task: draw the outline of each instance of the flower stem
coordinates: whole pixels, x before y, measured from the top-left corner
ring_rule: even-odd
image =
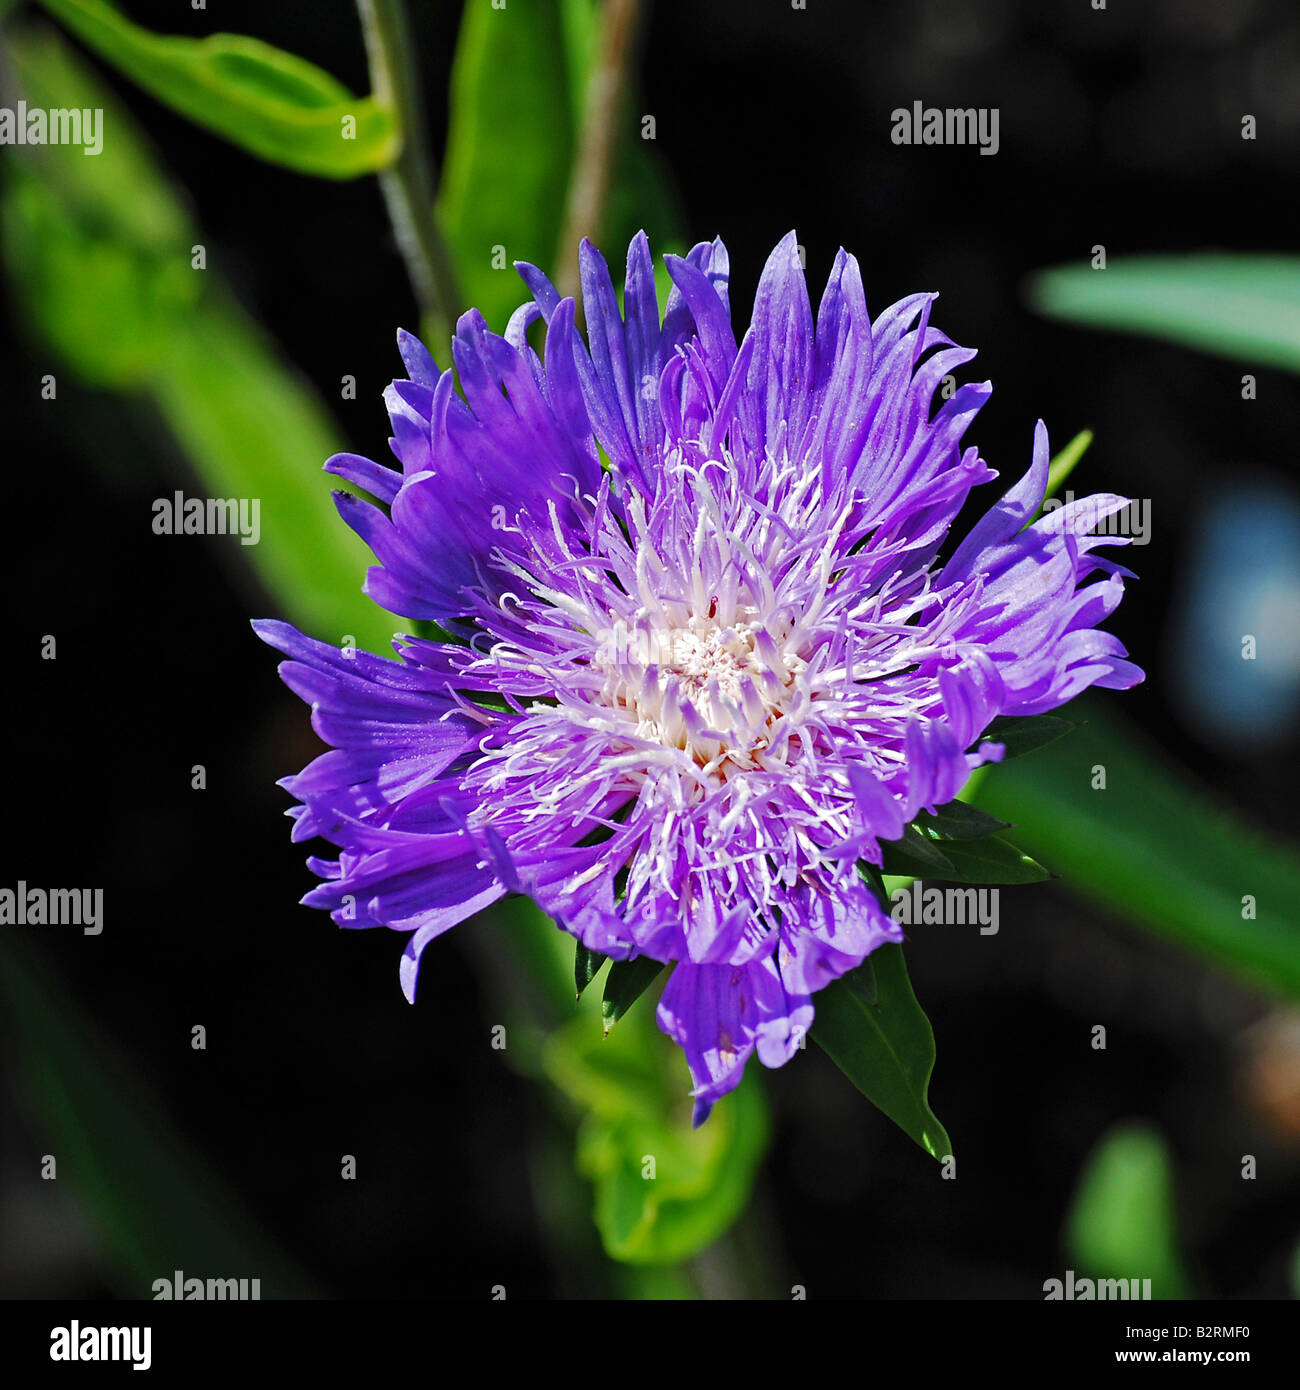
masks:
[[[401,147],[395,163],[380,174],[380,183],[395,233],[420,310],[423,336],[436,346],[446,344],[460,303],[448,249],[435,220],[433,171],[426,136],[423,105],[414,60],[414,50],[404,0],[357,0],[369,63],[373,96],[394,111],[400,127]]]
[[[600,238],[621,134],[620,109],[626,86],[626,75],[639,18],[640,0],[605,0],[593,64],[587,83],[582,127],[578,135],[561,240],[557,250],[558,283],[562,295],[576,295],[579,283],[576,246],[583,236]]]

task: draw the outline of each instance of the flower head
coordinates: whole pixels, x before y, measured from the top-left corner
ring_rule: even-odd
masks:
[[[860,873],[915,814],[953,799],[977,765],[1001,757],[1001,745],[980,738],[995,716],[1050,711],[1090,685],[1125,688],[1142,678],[1114,637],[1096,629],[1121,599],[1124,574],[1064,509],[1035,523],[1049,470],[1046,430],[1038,424],[1030,470],[943,560],[950,527],[972,488],[997,476],[961,438],[991,387],[967,383],[935,405],[938,384],[974,356],[929,324],[933,294],[912,295],[870,321],[856,260],[840,251],[814,319],[793,233],[771,253],[758,287],[751,326],[737,346],[728,310],[728,256],[719,240],[665,260],[673,285],[661,320],[646,237],[630,244],[622,315],[603,258],[584,242],[580,262],[588,341],[575,330],[574,306],[532,265],[518,267],[532,295],[499,338],[475,311],[461,317],[451,350],[463,398],[417,340],[398,335],[408,376],[387,391],[399,471],[347,454],[325,464],[379,501],[336,493],[340,513],[376,553],[366,592],[397,615],[438,623],[453,640],[400,637],[395,661],[323,645],[276,621],[257,624],[331,749],[283,784],[298,799],[294,839],[322,836],[340,848],[338,860],[309,860],[323,882],[304,898],[346,927],[386,926],[409,933],[400,978],[413,999],[420,956],[433,938],[510,891],[526,893],[585,946],[620,960],[640,953],[674,965],[658,1009],[661,1027],[684,1048],[694,1077],[697,1123],[738,1080],[751,1052],[770,1067],[787,1061],[812,1023],[814,993],[900,933]],[[1074,503],[1091,523],[1126,504],[1109,496]],[[545,324],[542,355],[527,340],[538,318]]]

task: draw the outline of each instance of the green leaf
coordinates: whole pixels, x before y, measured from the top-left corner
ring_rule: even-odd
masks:
[[[974,839],[995,834],[1010,827],[1007,823],[973,806],[958,800],[939,807],[934,814],[923,812],[915,818],[913,823],[922,833],[944,840],[957,840]]]
[[[933,1031],[912,990],[901,946],[890,944],[877,948],[869,958],[874,972],[875,1005],[849,977],[841,977],[816,995],[816,1017],[811,1035],[860,1091],[931,1155],[942,1162],[953,1152],[948,1135],[929,1107],[928,1088],[936,1057]]]
[[[1133,1123],[1112,1129],[1090,1158],[1077,1187],[1066,1223],[1065,1242],[1072,1267],[1091,1279],[1150,1279],[1152,1295],[1158,1299],[1183,1299],[1195,1296],[1179,1250],[1171,1158],[1162,1137],[1149,1125]]]
[[[578,998],[579,999],[609,958],[589,949],[580,941],[575,941],[574,979]]]
[[[270,594],[249,598],[260,613],[281,612],[299,626],[337,643],[350,634],[362,648],[385,650],[396,622],[360,592],[370,552],[336,516],[322,462],[345,445],[311,387],[283,364],[283,354],[240,309],[215,272],[190,270],[190,245],[198,238],[127,114],[49,29],[11,35],[9,53],[23,90],[47,106],[101,107],[113,136],[98,158],[25,161],[8,152],[1,210],[9,278],[35,333],[72,372],[93,385],[145,393],[158,408],[208,496],[259,500],[260,541],[247,547],[232,540],[218,552],[233,565],[252,564]]]
[[[1236,253],[1129,258],[1111,262],[1104,271],[1074,264],[1039,272],[1028,283],[1028,301],[1042,314],[1081,324],[1148,335],[1224,356],[1300,371],[1300,258]]]
[[[388,614],[360,591],[371,555],[340,521],[331,500],[331,480],[320,470],[325,459],[343,447],[316,396],[282,363],[282,354],[233,303],[213,302],[176,341],[155,386],[155,400],[211,496],[258,497],[261,504],[261,540],[248,548],[261,579],[284,610],[306,631],[337,644],[350,635],[360,647],[387,652],[400,620]]]
[[[665,967],[662,963],[645,956],[639,956],[629,960],[612,962],[606,982],[602,1002],[602,1017],[606,1033],[622,1018],[641,995],[658,977]]]
[[[859,966],[842,977],[845,985],[853,991],[863,1003],[875,1009],[879,1001],[879,994],[872,960],[869,955]]]
[[[737,1091],[719,1101],[706,1124],[692,1130],[691,1079],[681,1050],[661,1033],[649,1008],[633,1010],[606,1036],[596,1022],[600,1010],[593,991],[587,991],[573,1016],[567,937],[527,899],[510,903],[501,953],[529,949],[532,982],[554,981],[545,993],[557,1011],[571,1016],[537,1044],[509,1050],[514,1065],[526,1071],[536,1062],[581,1123],[577,1153],[578,1167],[594,1186],[594,1215],[606,1252],[616,1260],[639,1265],[666,1264],[694,1257],[724,1234],[746,1206],[769,1133],[760,1080],[753,1067]],[[654,1159],[654,1177],[647,1177],[646,1158]]]
[[[498,10],[480,0],[465,6],[451,78],[450,125],[437,206],[438,217],[451,247],[465,301],[476,306],[495,330],[502,332],[510,314],[528,295],[512,266],[519,259],[550,269],[565,207],[570,150],[573,138],[570,101],[566,86],[566,49],[557,0],[536,0]]]
[[[946,852],[947,845],[941,850],[934,841],[924,835],[913,825],[905,826],[902,838],[891,841],[881,841],[882,861],[882,872],[886,874],[913,877],[950,875],[954,867]]]
[[[3,195],[3,255],[26,316],[58,358],[85,382],[101,388],[127,390],[138,388],[163,362],[168,331],[199,298],[199,281],[179,240],[164,252],[158,247],[132,247],[105,235],[103,227],[79,215],[82,209],[58,196],[53,187],[11,161]]]
[[[1300,854],[1236,820],[1228,806],[1169,765],[1164,755],[1128,724],[1093,703],[1087,706],[1089,724],[1030,758],[991,768],[977,789],[976,800],[985,810],[1015,823],[1017,842],[1052,866],[1068,886],[1254,984],[1291,998],[1300,998]]]
[[[1077,722],[1049,715],[1027,716],[1006,716],[995,718],[980,740],[998,742],[1005,744],[1004,761],[1016,758],[1056,740],[1079,726]]]
[[[574,144],[586,107],[589,74],[599,37],[599,11],[593,0],[538,0],[496,11],[483,0],[465,6],[453,70],[449,136],[438,199],[438,215],[456,259],[457,273],[467,302],[475,305],[498,331],[527,294],[512,267],[516,260],[532,261],[555,278],[564,267],[555,263],[567,204]],[[615,146],[612,180],[603,225],[588,232],[606,254],[618,288],[622,251],[635,232],[644,229],[652,240],[661,304],[670,284],[661,257],[665,251],[682,249],[678,200],[664,163],[652,142],[642,141],[632,96],[623,101],[623,131]],[[576,255],[576,246],[559,248],[564,263]]]
[[[953,866],[953,873],[946,875],[932,875],[932,877],[947,877],[960,883],[998,885],[1014,885],[1045,881],[1053,875],[1033,858],[997,835],[976,840],[944,842],[944,849]]]
[[[42,108],[81,107],[102,109],[113,136],[98,157],[36,160],[17,146],[6,151],[0,246],[24,316],[62,362],[84,381],[101,388],[124,390],[142,386],[166,355],[168,337],[198,303],[205,278],[190,268],[190,249],[198,237],[167,183],[107,90],[89,78],[54,31],[26,29],[11,36],[6,48],[18,89],[29,103]]]
[[[714,1243],[744,1211],[766,1135],[753,1085],[743,1085],[716,1106],[708,1123],[697,1130],[642,1127],[633,1122],[617,1126],[587,1121],[580,1126],[577,1156],[578,1170],[596,1185],[594,1217],[607,1253],[614,1259],[631,1263],[669,1264],[691,1259]],[[654,1177],[647,1177],[649,1158],[656,1164]]]
[[[576,131],[581,127],[587,102],[589,73],[596,55],[600,32],[600,12],[596,0],[558,0],[559,22],[564,45],[564,66],[571,130]]]
[[[109,63],[173,110],[264,160],[304,173],[341,180],[381,170],[394,162],[400,143],[395,115],[371,97],[357,98],[326,72],[307,61],[251,37],[220,33],[201,39],[157,35],[132,23],[105,0],[41,0],[42,5]],[[115,138],[111,126],[105,141]]]
[[[1041,881],[1051,877],[1049,872],[997,833],[1009,828],[1009,823],[963,801],[952,801],[932,814],[922,812],[907,828],[902,840],[882,843],[885,872],[898,879],[924,878],[976,884],[1017,884]]]

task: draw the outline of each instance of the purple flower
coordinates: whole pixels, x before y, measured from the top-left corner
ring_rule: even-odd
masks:
[[[647,240],[640,234],[629,247],[622,317],[604,259],[585,242],[580,257],[588,343],[574,330],[574,308],[533,265],[518,267],[532,295],[499,338],[473,310],[460,319],[452,350],[463,399],[418,340],[398,334],[408,376],[386,392],[400,472],[346,453],[325,464],[382,504],[337,492],[338,510],[377,555],[365,591],[393,613],[439,624],[455,641],[400,637],[395,661],[315,642],[279,621],[256,623],[330,750],[282,784],[296,797],[294,840],[323,836],[340,856],[308,861],[323,882],[303,899],[346,927],[386,926],[410,934],[400,968],[403,990],[413,999],[420,956],[432,939],[509,892],[526,893],[585,946],[620,960],[640,953],[675,965],[658,1008],[661,1027],[684,1048],[695,1081],[696,1123],[738,1082],[751,1052],[769,1067],[785,1063],[813,1022],[813,994],[900,933],[859,872],[914,815],[955,798],[973,768],[1002,755],[982,734],[996,716],[1050,711],[1091,685],[1125,689],[1142,678],[1116,638],[1096,629],[1121,600],[1124,575],[1066,508],[1031,524],[1048,480],[1048,435],[1038,423],[1030,470],[942,561],[938,554],[971,488],[997,476],[961,437],[991,388],[967,383],[933,408],[939,382],[974,357],[928,323],[934,295],[914,294],[869,320],[857,261],[840,251],[814,319],[793,233],[771,253],[758,287],[751,326],[737,347],[728,312],[728,255],[719,240],[665,261],[673,284],[661,322]],[[1108,495],[1072,504],[1090,525],[1126,504]],[[526,338],[538,318],[545,324],[540,358]]]

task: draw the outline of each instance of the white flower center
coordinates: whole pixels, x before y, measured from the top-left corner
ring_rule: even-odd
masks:
[[[746,768],[758,766],[761,753],[768,746],[774,725],[784,712],[791,687],[806,663],[779,643],[763,625],[754,621],[755,609],[740,609],[728,625],[709,614],[690,613],[674,626],[663,612],[631,624],[620,618],[600,636],[595,664],[605,677],[601,702],[627,712],[635,721],[637,736],[690,752],[697,763],[722,770],[725,763]]]
[[[673,630],[668,635],[661,671],[661,683],[675,676],[680,680],[683,693],[707,723],[716,723],[724,714],[714,708],[714,698],[738,705],[742,698],[742,676],[761,674],[762,666],[755,654],[752,625],[743,623],[731,628],[721,629],[713,622],[692,617],[689,628]]]

